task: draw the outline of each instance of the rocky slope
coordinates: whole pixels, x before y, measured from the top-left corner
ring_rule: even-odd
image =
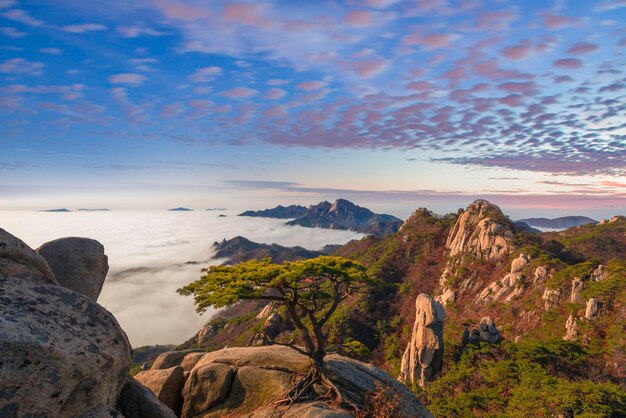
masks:
[[[436,416],[575,416],[589,414],[608,417],[626,415],[626,343],[623,332],[626,326],[626,218],[617,217],[599,224],[590,224],[554,233],[529,233],[506,217],[498,207],[480,199],[457,213],[439,217],[424,209],[419,209],[393,234],[385,238],[369,237],[349,243],[335,253],[364,262],[370,274],[384,280],[387,285],[340,309],[329,330],[329,338],[340,351],[373,363],[404,380],[425,386],[416,391]],[[213,325],[212,334],[202,342],[210,346],[255,344],[254,334],[261,332],[268,316],[259,315],[264,306],[242,305],[238,313]],[[425,305],[419,302],[421,292],[430,295],[444,306],[443,341],[440,345],[440,317],[426,312],[438,312],[436,301]],[[292,339],[295,335],[285,326],[278,338]],[[441,363],[437,360],[440,346],[444,349]],[[286,319],[284,312],[274,309],[275,313]]]

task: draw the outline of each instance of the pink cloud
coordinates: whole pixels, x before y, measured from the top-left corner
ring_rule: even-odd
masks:
[[[170,119],[175,117],[181,114],[184,110],[184,106],[181,102],[177,102],[169,105],[165,105],[161,107],[160,117],[164,119]]]
[[[573,26],[579,24],[580,22],[579,20],[563,15],[557,15],[550,12],[546,12],[542,14],[543,23],[546,27],[550,29],[556,29]]]
[[[408,89],[422,91],[431,91],[436,90],[437,87],[433,84],[427,81],[415,81],[417,82],[412,82],[410,83],[406,86]]]
[[[287,115],[287,107],[283,105],[278,105],[272,107],[268,109],[264,112],[264,116],[269,117],[282,117]]]
[[[381,58],[381,59],[372,60],[366,61],[357,61],[353,63],[353,67],[356,72],[359,76],[363,78],[367,78],[375,76],[385,71],[389,67],[390,63],[389,61]]]
[[[269,90],[268,90],[264,97],[265,99],[274,100],[280,99],[287,95],[287,91],[284,90],[279,88],[273,88]]]
[[[263,15],[266,5],[261,3],[256,4],[234,2],[225,4],[223,11],[223,15],[225,19],[238,22],[247,25],[265,29],[271,27],[272,22],[264,17]]]
[[[102,24],[90,23],[86,23],[84,24],[70,25],[62,27],[62,31],[63,30],[67,32],[76,34],[80,34],[93,31],[100,31],[105,30],[108,28]]]
[[[571,69],[577,69],[583,66],[583,61],[579,59],[575,58],[563,58],[565,59],[561,59],[554,61],[553,65],[558,68]]]
[[[453,33],[434,33],[426,35],[419,31],[416,31],[412,33],[407,35],[403,38],[403,45],[420,45],[429,48],[446,48],[450,46],[453,41],[457,38],[457,35]]]
[[[575,44],[566,51],[570,54],[579,55],[591,53],[598,50],[600,46],[586,42],[581,42]]]
[[[397,3],[401,1],[402,0],[366,0],[366,2],[365,2],[368,6],[373,8],[384,9]]]
[[[502,54],[506,57],[513,60],[522,60],[530,56],[533,50],[533,46],[529,40],[524,40],[519,44],[506,47],[502,50]]]
[[[276,86],[280,86],[284,85],[289,84],[290,81],[282,79],[271,79],[266,82],[267,85]]]
[[[326,86],[327,84],[326,82],[322,81],[315,80],[315,81],[300,82],[297,86],[298,89],[308,91],[317,90],[321,88]]]
[[[165,17],[185,21],[193,21],[201,19],[209,19],[213,14],[207,9],[203,7],[191,4],[181,3],[175,0],[152,0],[152,3]]]
[[[141,85],[147,79],[144,75],[135,73],[123,73],[119,74],[113,75],[109,77],[109,82],[113,84],[118,84],[135,85],[133,86]]]
[[[518,16],[517,12],[514,10],[499,10],[497,11],[493,11],[483,12],[478,15],[477,21],[477,25],[478,29],[483,30],[500,30],[507,29],[513,21],[517,20]]]
[[[19,74],[25,75],[38,76],[43,73],[44,64],[40,62],[33,62],[25,60],[21,58],[12,58],[0,64],[0,73],[8,74],[21,75]]]
[[[368,11],[362,10],[355,10],[357,11],[352,11],[347,14],[344,19],[344,22],[351,26],[356,27],[365,27],[370,26],[375,23],[375,17],[374,13]]]
[[[534,93],[537,89],[536,83],[532,82],[506,82],[499,85],[498,86],[499,89],[505,91],[513,93],[520,93],[528,95]]]
[[[254,96],[259,92],[257,90],[246,87],[237,87],[223,92],[221,95],[233,99],[248,98]]]

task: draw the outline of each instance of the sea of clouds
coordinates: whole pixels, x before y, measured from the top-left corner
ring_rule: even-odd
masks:
[[[33,248],[53,239],[70,236],[90,237],[101,242],[109,259],[110,269],[98,302],[113,313],[127,334],[133,346],[181,343],[194,335],[215,312],[211,311],[201,316],[195,312],[192,298],[178,295],[176,289],[200,277],[202,267],[223,262],[212,258],[211,246],[215,242],[241,235],[253,241],[291,246],[297,245],[313,250],[321,249],[325,244],[341,244],[363,235],[354,232],[286,226],[284,220],[234,216],[237,212],[225,211],[197,211],[189,212],[143,211],[80,212],[60,213],[37,212],[0,212],[0,227],[21,239]],[[191,261],[201,264],[185,264]]]

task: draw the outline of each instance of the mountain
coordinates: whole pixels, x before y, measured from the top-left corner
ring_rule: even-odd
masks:
[[[318,227],[332,229],[342,229],[351,230],[377,236],[386,236],[396,231],[402,225],[403,221],[391,215],[381,214],[376,214],[369,209],[358,206],[347,200],[343,199],[338,199],[332,204],[326,201],[320,203],[309,207],[304,215],[287,223],[287,225],[297,225],[305,227]]]
[[[60,208],[58,209],[53,209],[41,210],[38,212],[72,212],[68,209],[64,208]]]
[[[522,222],[532,227],[551,229],[556,229],[560,230],[587,224],[595,224],[599,221],[583,216],[566,216],[552,219],[544,218],[528,218],[519,220],[516,222]]]
[[[183,207],[180,207],[176,208],[168,209],[168,211],[193,211],[193,209],[191,209]]]
[[[270,245],[254,242],[238,235],[237,237],[219,242],[215,242],[211,247],[215,252],[214,258],[225,258],[229,260],[223,264],[235,264],[253,259],[260,260],[270,257],[274,263],[281,263],[285,261],[291,261],[314,258],[324,254],[323,252],[313,251],[300,247],[286,247],[275,244]]]
[[[81,209],[77,209],[77,211],[98,212],[103,211],[110,211],[110,209],[104,208],[93,208],[95,209],[87,208],[79,208]]]
[[[328,330],[329,343],[340,352],[351,353],[410,383],[425,386],[416,390],[422,403],[437,417],[479,416],[582,416],[602,411],[599,416],[626,416],[626,339],[623,332],[626,326],[626,218],[617,216],[600,224],[589,224],[559,232],[529,233],[524,226],[514,223],[496,206],[485,200],[477,200],[461,211],[439,217],[421,207],[394,233],[386,237],[367,236],[335,250],[335,254],[359,261],[367,267],[368,274],[383,281],[384,286],[348,301],[339,309]],[[198,345],[214,349],[251,343],[272,312],[284,316],[284,312],[270,305],[249,303],[224,310],[207,325],[211,332],[187,342],[186,349]],[[299,338],[288,326],[279,329],[278,339],[287,342]]]
[[[254,211],[250,210],[242,213],[237,216],[262,217],[285,219],[298,218],[305,215],[307,212],[307,208],[303,206],[297,205],[291,205],[286,207],[281,205],[274,207],[276,208]]]

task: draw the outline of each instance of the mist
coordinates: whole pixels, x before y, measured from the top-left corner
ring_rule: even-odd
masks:
[[[45,242],[62,237],[78,236],[96,239],[104,245],[110,269],[97,302],[113,313],[135,347],[154,344],[179,344],[193,336],[216,312],[211,310],[201,316],[195,312],[192,298],[178,295],[176,289],[200,277],[202,267],[223,262],[212,258],[211,245],[215,242],[241,235],[253,241],[291,246],[297,245],[317,251],[327,244],[343,244],[362,235],[355,232],[285,226],[285,220],[242,217],[237,217],[235,212],[224,211],[168,212],[164,211],[126,211],[51,213],[43,212],[0,212],[0,227],[21,239],[35,249]],[[188,262],[200,262],[200,264],[185,264]]]

